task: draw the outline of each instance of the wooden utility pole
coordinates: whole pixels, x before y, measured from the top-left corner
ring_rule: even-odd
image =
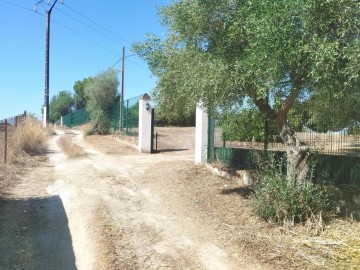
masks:
[[[124,77],[125,59],[125,47],[123,47],[122,50],[122,73],[121,88],[120,105],[120,126],[119,124],[121,132],[123,130],[124,116]]]
[[[51,5],[50,9],[46,11],[46,39],[45,60],[45,85],[44,106],[44,113],[43,115],[44,119],[44,123],[46,126],[49,121],[49,76],[50,46],[50,21],[51,13],[58,0],[55,0],[53,4]],[[35,4],[35,13],[37,10],[37,5],[43,2],[45,0],[41,0]],[[63,0],[61,0],[61,3],[63,3]],[[48,3],[50,4],[50,0]]]
[[[7,154],[8,138],[8,126],[7,128],[8,124],[7,119],[5,119],[4,126],[5,140],[4,144],[5,142],[4,149],[4,163],[8,162],[7,161]]]

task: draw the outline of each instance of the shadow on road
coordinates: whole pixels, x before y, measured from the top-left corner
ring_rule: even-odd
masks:
[[[53,196],[45,198],[18,199],[0,200],[0,269],[76,269],[75,260],[70,232],[68,226],[68,220],[60,196]]]

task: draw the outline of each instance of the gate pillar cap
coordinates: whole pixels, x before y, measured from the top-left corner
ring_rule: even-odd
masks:
[[[148,101],[152,100],[151,99],[150,96],[146,93],[141,97],[141,100]]]

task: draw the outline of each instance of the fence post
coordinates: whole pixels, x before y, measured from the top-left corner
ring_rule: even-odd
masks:
[[[156,152],[154,150],[154,128],[155,122],[154,124],[155,116],[155,111],[153,107],[151,110],[151,153],[152,153]]]
[[[129,120],[128,122],[129,114],[129,98],[126,102],[127,106],[126,104],[126,124],[125,122],[126,128],[126,134],[128,134],[129,130]]]
[[[4,128],[5,136],[4,154],[4,163],[7,163],[7,145],[8,141],[7,143],[8,137],[7,139],[8,135],[8,131],[7,127],[8,123],[6,118],[5,120],[5,124]]]
[[[208,132],[208,115],[202,103],[200,102],[199,102],[196,108],[196,125],[195,146],[195,163],[198,164],[203,163],[207,161],[207,154]]]
[[[144,94],[142,98],[139,101],[139,134],[138,147],[140,152],[147,153],[151,153],[152,149],[151,148],[151,137],[152,139],[151,132],[151,127],[152,109],[150,96],[148,94]]]

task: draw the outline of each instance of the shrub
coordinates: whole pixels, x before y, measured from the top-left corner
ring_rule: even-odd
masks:
[[[304,222],[316,216],[319,216],[328,206],[328,195],[324,187],[321,183],[314,183],[311,175],[309,175],[305,186],[296,184],[296,181],[287,181],[286,177],[283,172],[283,166],[282,161],[276,161],[274,157],[270,156],[266,165],[259,171],[258,182],[254,189],[255,191],[253,198],[253,206],[255,211],[258,215],[266,220],[271,220],[278,223],[285,223],[289,222],[293,223]]]

